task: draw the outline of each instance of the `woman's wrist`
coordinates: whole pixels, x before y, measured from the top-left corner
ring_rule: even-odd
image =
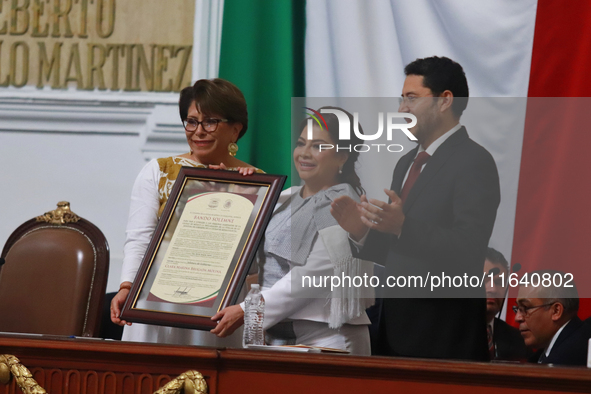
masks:
[[[132,284],[131,282],[125,282],[121,283],[119,290],[120,291],[124,289],[131,290]]]

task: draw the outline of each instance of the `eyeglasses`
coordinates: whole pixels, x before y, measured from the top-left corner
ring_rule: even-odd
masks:
[[[512,309],[515,314],[520,313],[523,317],[527,317],[531,315],[530,311],[538,308],[552,305],[555,303],[547,303],[549,304],[545,304],[536,306],[527,307],[521,306],[513,306]]]
[[[220,122],[229,122],[229,119],[221,119],[209,118],[202,121],[198,121],[192,118],[189,118],[183,121],[184,127],[187,132],[195,132],[198,128],[200,124],[205,132],[210,133],[216,131],[217,127]]]
[[[403,104],[407,106],[412,106],[416,104],[419,100],[424,98],[427,97],[434,97],[431,95],[427,96],[407,96],[398,98],[399,102],[399,105],[402,106]]]

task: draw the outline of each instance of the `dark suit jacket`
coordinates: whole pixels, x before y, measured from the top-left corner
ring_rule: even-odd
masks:
[[[530,356],[531,358],[531,353],[526,346],[520,332],[517,328],[511,326],[501,319],[495,318],[494,323],[493,339],[495,346],[496,353],[495,360],[520,361],[526,362]]]
[[[565,365],[572,365],[587,366],[587,357],[588,341],[591,336],[591,325],[583,322],[577,317],[574,317],[564,328],[554,344],[548,357],[543,359],[542,363],[546,364]],[[537,363],[542,355],[543,351],[538,351],[529,361]]]
[[[424,277],[443,274],[450,276],[467,274],[482,277],[485,253],[494,223],[500,198],[499,181],[495,163],[489,152],[469,138],[463,126],[442,144],[426,164],[409,194],[403,207],[405,218],[400,237],[371,230],[359,257],[386,265],[386,275],[420,275]],[[427,289],[406,288],[388,288],[383,303],[380,327],[380,354],[400,356],[481,360],[488,360],[485,313],[486,309],[484,289],[438,289],[432,292]],[[391,188],[399,195],[405,175],[416,155],[418,147],[399,159],[394,172]]]

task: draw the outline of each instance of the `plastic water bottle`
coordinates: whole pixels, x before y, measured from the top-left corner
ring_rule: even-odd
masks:
[[[247,347],[249,345],[264,345],[264,338],[263,325],[265,301],[258,284],[252,284],[250,290],[245,299],[244,323],[243,338],[243,347]]]

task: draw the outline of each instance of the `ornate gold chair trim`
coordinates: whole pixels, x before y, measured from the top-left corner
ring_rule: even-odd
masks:
[[[45,222],[56,225],[62,225],[68,223],[75,223],[79,221],[80,217],[70,210],[70,203],[66,201],[61,201],[57,203],[57,209],[47,212],[43,215],[36,217],[36,222]]]
[[[28,369],[20,363],[19,359],[12,355],[0,355],[0,383],[4,384],[8,384],[12,375],[15,379],[18,386],[24,394],[46,394],[46,391],[37,383]]]
[[[28,369],[20,363],[19,359],[12,355],[0,355],[0,384],[9,384],[12,375],[14,377],[18,386],[24,394],[47,394],[47,392],[37,383]],[[153,394],[206,394],[208,390],[207,384],[202,374],[197,371],[187,371],[172,380]]]
[[[201,373],[194,371],[188,371],[180,375],[176,378],[172,380],[154,393],[155,394],[206,394],[208,390],[207,384]]]

